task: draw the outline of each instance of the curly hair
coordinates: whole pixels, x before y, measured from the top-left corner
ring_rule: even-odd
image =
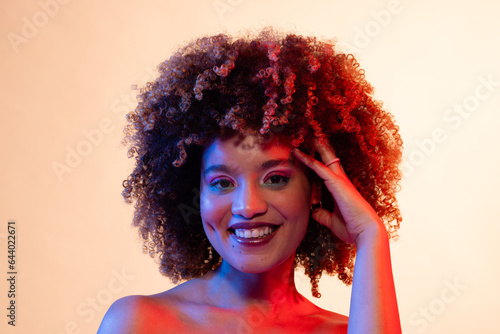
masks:
[[[276,136],[309,154],[315,154],[313,142],[317,138],[328,141],[335,151],[352,183],[383,220],[390,237],[395,238],[402,220],[395,196],[401,176],[399,168],[402,152],[402,141],[391,114],[383,110],[382,103],[373,99],[373,89],[353,55],[336,51],[334,41],[281,33],[269,28],[252,35],[248,33],[238,38],[223,34],[195,39],[158,66],[159,76],[140,89],[137,108],[127,115],[124,143],[129,145],[128,156],[135,158],[135,169],[125,181],[123,195],[127,202],[135,202],[134,223],[143,241],[143,250],[159,261],[160,272],[175,283],[201,276],[219,266],[222,260],[219,254],[213,249],[204,232],[199,211],[200,168],[204,148],[215,139],[235,134],[256,135],[264,140]],[[341,241],[328,229],[310,218],[306,235],[296,251],[295,265],[302,266],[311,282],[313,296],[319,297],[318,282],[323,272],[336,276],[347,285],[351,284],[356,247]],[[333,209],[334,202],[324,188],[322,206]]]

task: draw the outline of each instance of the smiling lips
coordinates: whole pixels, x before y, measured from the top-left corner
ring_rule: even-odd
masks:
[[[229,230],[239,243],[250,243],[254,244],[259,243],[263,243],[268,241],[274,236],[274,232],[280,227],[278,225],[266,224],[234,224]]]
[[[240,238],[248,239],[251,238],[259,238],[264,237],[272,233],[275,230],[271,227],[267,226],[262,226],[264,227],[260,227],[251,229],[235,229],[235,234]]]

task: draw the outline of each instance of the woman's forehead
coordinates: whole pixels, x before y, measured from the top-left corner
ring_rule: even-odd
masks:
[[[261,140],[263,139],[253,135],[242,136],[238,135],[225,139],[216,138],[205,150],[203,156],[203,161],[205,164],[210,163],[222,163],[225,161],[231,161],[250,164],[271,159],[287,159],[293,158],[290,145],[276,138],[269,140]]]

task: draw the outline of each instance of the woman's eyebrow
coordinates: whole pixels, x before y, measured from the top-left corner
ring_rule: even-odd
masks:
[[[265,161],[261,166],[260,169],[264,170],[266,169],[275,167],[280,166],[294,166],[296,161],[292,158],[285,158],[283,159],[277,159]],[[218,164],[216,165],[212,165],[208,167],[204,170],[203,174],[206,175],[211,172],[223,172],[228,173],[232,170],[226,165],[222,164]]]
[[[229,172],[229,168],[225,165],[221,164],[217,165],[214,165],[210,166],[204,170],[204,175],[206,175],[211,172],[215,171],[224,172],[228,173]]]
[[[290,157],[291,158],[277,159],[273,160],[269,160],[265,162],[261,165],[261,169],[266,169],[275,167],[280,166],[293,166],[296,164],[295,163],[294,159]]]

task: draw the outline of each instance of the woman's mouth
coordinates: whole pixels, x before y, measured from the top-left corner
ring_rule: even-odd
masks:
[[[262,244],[269,241],[274,235],[276,231],[279,227],[278,225],[267,225],[263,226],[249,228],[233,228],[229,229],[230,232],[235,238],[239,243],[248,244]]]
[[[234,232],[237,237],[247,239],[254,238],[261,238],[265,237],[275,231],[277,227],[264,226],[262,227],[255,228],[249,229],[235,229]]]

